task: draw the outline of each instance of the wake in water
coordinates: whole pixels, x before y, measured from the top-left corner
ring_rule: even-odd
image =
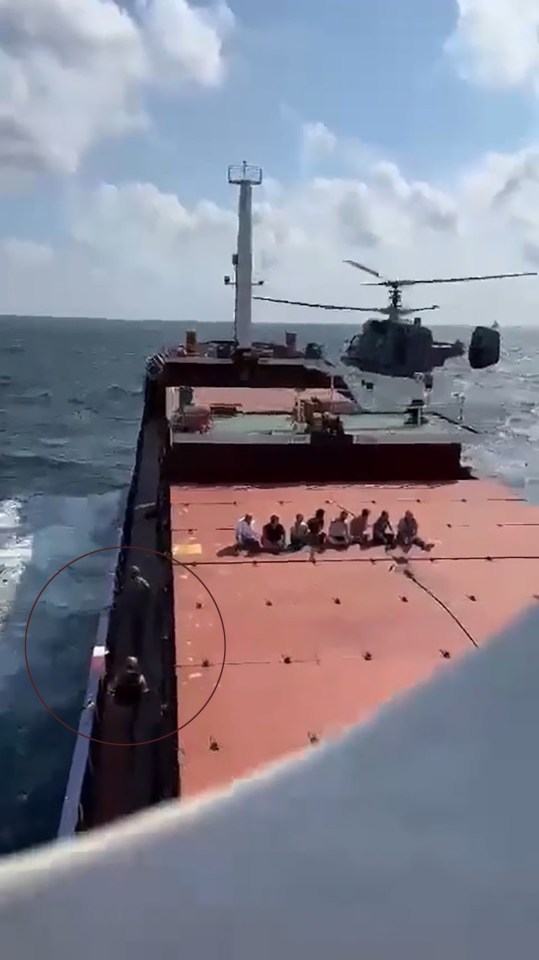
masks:
[[[0,853],[6,853],[28,843],[40,842],[55,833],[75,737],[50,717],[36,695],[27,674],[24,651],[24,637],[27,619],[35,599],[53,573],[76,557],[102,547],[116,546],[120,537],[120,525],[124,498],[116,492],[86,498],[35,496],[24,502],[11,500],[0,503],[0,562],[2,567],[0,590],[0,764],[4,776],[0,799]],[[60,718],[76,728],[87,679],[88,661],[100,613],[107,598],[108,578],[112,578],[117,555],[114,550],[82,559],[59,574],[48,586],[36,606],[29,626],[27,649],[32,676],[43,698]],[[30,815],[33,830],[27,829]]]
[[[21,524],[21,503],[14,500],[0,502],[0,635],[2,631],[13,603],[17,588],[22,578],[26,565],[32,557],[32,537],[19,536],[19,531]]]

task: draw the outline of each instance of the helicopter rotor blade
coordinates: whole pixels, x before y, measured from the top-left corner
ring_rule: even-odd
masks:
[[[516,273],[509,273],[490,275],[464,276],[458,277],[441,278],[421,279],[417,280],[407,279],[396,281],[391,281],[367,282],[360,284],[366,286],[378,286],[401,287],[419,285],[456,283],[525,277],[538,276],[539,272],[518,272]]]
[[[262,297],[254,296],[254,300],[264,301],[274,303],[285,304],[310,308],[334,311],[371,312],[385,310],[388,308],[370,308],[358,306],[351,306],[331,304],[325,304],[268,297]]]
[[[347,259],[343,261],[343,262],[356,268],[366,273],[378,278],[378,280],[386,282],[385,280],[379,272],[368,267],[362,264],[357,261],[351,259]]]

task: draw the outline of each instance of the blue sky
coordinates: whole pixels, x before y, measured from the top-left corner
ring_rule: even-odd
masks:
[[[244,158],[263,165],[266,175],[279,183],[279,195],[263,193],[258,240],[263,264],[270,264],[276,292],[289,283],[311,284],[309,265],[324,263],[329,249],[360,256],[364,236],[376,237],[376,260],[395,270],[443,267],[492,269],[511,258],[510,269],[525,269],[539,244],[539,225],[529,218],[535,176],[530,174],[535,159],[539,70],[536,39],[539,17],[534,0],[435,0],[332,0],[272,0],[271,4],[234,0],[217,10],[183,0],[125,0],[122,10],[111,0],[2,0],[0,7],[0,177],[1,311],[79,312],[86,303],[100,312],[177,316],[177,291],[202,317],[215,318],[227,303],[222,291],[192,279],[193,269],[222,275],[221,262],[233,241],[234,223],[226,217],[235,200],[226,182],[226,165]],[[492,221],[492,194],[513,176],[522,180],[513,205]],[[336,283],[351,296],[354,282],[335,269],[317,269],[318,293],[327,298]],[[155,278],[154,296],[134,294],[142,247],[150,251],[144,269]],[[326,149],[306,155],[308,124],[320,124],[327,133]],[[211,200],[224,215],[217,229],[214,214],[198,207],[201,200]],[[534,292],[527,281],[521,285],[522,309],[529,309]],[[121,262],[115,263],[114,230],[122,239]],[[322,199],[315,180],[322,175],[330,183]],[[382,192],[380,164],[392,167]],[[128,247],[131,234],[139,245],[130,260]],[[487,224],[488,250],[477,233]],[[443,206],[443,232],[437,215]],[[66,294],[65,271],[72,277]],[[345,210],[347,229],[339,229]]]
[[[379,148],[413,176],[437,177],[489,150],[511,149],[529,134],[537,115],[536,103],[519,91],[497,92],[474,88],[460,79],[443,47],[458,22],[456,0],[333,0],[274,0],[268,4],[238,0],[232,6],[239,23],[239,49],[230,68],[229,81],[216,91],[183,95],[179,101],[155,97],[152,110],[158,131],[155,137],[102,146],[85,165],[89,180],[99,181],[105,173],[114,180],[151,178],[167,189],[192,191],[195,199],[202,191],[214,196],[222,192],[222,164],[246,156],[265,165],[270,175],[287,180],[299,175],[298,156],[299,126],[302,120],[323,121],[340,136],[358,138]]]

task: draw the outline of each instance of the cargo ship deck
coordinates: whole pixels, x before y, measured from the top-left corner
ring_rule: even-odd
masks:
[[[172,797],[192,797],[235,781],[281,758],[333,738],[459,658],[469,656],[539,598],[538,507],[531,507],[520,494],[489,480],[475,480],[462,458],[463,447],[480,440],[477,431],[430,408],[426,383],[414,383],[400,410],[362,409],[351,388],[315,343],[299,351],[295,334],[286,333],[284,344],[257,343],[252,330],[251,185],[260,182],[244,165],[230,180],[240,185],[238,243],[234,257],[235,314],[234,340],[197,342],[196,331],[188,331],[184,344],[147,359],[143,414],[110,607],[105,611],[90,665],[90,679],[63,808],[60,836],[86,830]],[[245,556],[234,549],[236,523],[247,512],[253,515],[259,532],[274,513],[288,530],[298,512],[307,518],[323,507],[328,523],[343,509],[356,516],[366,506],[373,520],[386,509],[394,527],[407,509],[412,509],[430,551],[359,547]],[[115,681],[135,655],[141,699],[129,710],[116,701]],[[146,599],[143,611],[135,596],[134,564],[140,565]]]
[[[369,716],[390,699],[423,681],[458,657],[469,655],[533,602],[539,576],[539,552],[536,544],[539,511],[502,486],[483,479],[433,485],[296,485],[277,488],[171,486],[172,555],[185,566],[174,564],[174,606],[181,796],[190,796],[225,784],[287,754],[336,735]],[[234,523],[248,511],[262,524],[275,512],[288,528],[298,511],[310,516],[320,506],[330,516],[342,507],[356,514],[365,506],[376,512],[386,508],[395,523],[406,509],[413,509],[424,537],[435,543],[428,554],[414,547],[408,552],[351,546],[344,550],[326,549],[312,563],[309,550],[278,555],[233,556]],[[220,678],[223,653],[223,623],[226,631],[226,661],[215,694],[201,711]]]

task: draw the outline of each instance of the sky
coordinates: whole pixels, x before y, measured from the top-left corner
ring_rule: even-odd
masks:
[[[301,960],[389,960],[456,960],[502,960],[533,957],[539,937],[537,827],[539,796],[537,753],[539,650],[539,611],[536,603],[488,645],[457,662],[441,660],[433,681],[381,710],[371,722],[358,726],[341,739],[321,745],[204,800],[166,804],[102,830],[80,835],[77,843],[60,843],[0,863],[0,947],[5,960],[94,960],[101,944],[107,944],[107,956],[141,960],[178,955],[187,960],[274,960],[279,957]],[[499,580],[511,594],[510,578],[498,573]]]
[[[0,0],[0,313],[193,320],[229,320],[234,296],[222,283],[235,247],[237,197],[227,181],[227,165],[244,161],[264,167],[264,183],[255,192],[255,262],[267,296],[369,306],[384,305],[385,291],[361,287],[361,275],[341,262],[350,256],[394,278],[539,270],[539,6],[537,0],[277,0],[228,0],[209,5],[187,0]],[[409,306],[441,305],[434,319],[446,323],[490,322],[535,325],[539,302],[539,278],[415,289],[406,300]],[[255,320],[288,322],[358,320],[353,314],[325,314],[257,302]]]

